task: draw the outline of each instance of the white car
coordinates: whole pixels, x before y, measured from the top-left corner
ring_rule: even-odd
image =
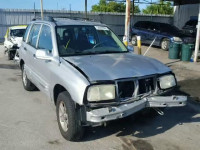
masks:
[[[21,45],[21,44],[23,37],[25,31],[27,26],[25,25],[22,25],[18,26],[13,26],[8,28],[5,36],[4,46],[6,50],[5,49],[5,54],[7,51],[8,55],[8,59],[11,60],[15,57],[16,51]]]

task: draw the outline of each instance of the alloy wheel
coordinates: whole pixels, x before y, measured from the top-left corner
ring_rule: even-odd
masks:
[[[64,102],[62,100],[59,105],[59,121],[62,128],[65,132],[68,130],[68,123],[69,125],[68,119],[68,115],[66,111],[66,107]]]

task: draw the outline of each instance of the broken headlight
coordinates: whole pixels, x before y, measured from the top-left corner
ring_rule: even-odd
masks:
[[[168,89],[173,87],[176,86],[176,80],[174,76],[175,75],[165,75],[163,76],[162,76],[159,78],[160,86],[161,89]]]
[[[89,87],[87,94],[87,100],[91,102],[100,101],[112,100],[115,99],[115,85],[111,84],[106,84],[108,85],[104,84],[106,85],[96,85]]]

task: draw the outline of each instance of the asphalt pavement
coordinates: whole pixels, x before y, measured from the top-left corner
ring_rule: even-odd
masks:
[[[198,110],[199,104],[194,106],[189,105],[179,108],[168,108],[163,112],[166,114],[162,116],[158,115],[147,115],[140,113],[135,116],[111,122],[106,126],[101,127],[87,128],[85,136],[81,142],[70,142],[65,140],[61,135],[58,128],[56,117],[55,106],[44,94],[39,91],[29,92],[25,91],[22,85],[21,76],[21,72],[17,65],[12,61],[8,61],[3,52],[3,46],[0,46],[0,149],[3,150],[77,150],[86,150],[199,150],[200,146],[200,114]]]

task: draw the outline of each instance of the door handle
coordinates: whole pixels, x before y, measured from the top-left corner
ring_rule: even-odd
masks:
[[[24,50],[27,51],[27,49],[28,48],[24,47]]]
[[[37,55],[33,54],[33,57],[36,58],[36,56]]]

